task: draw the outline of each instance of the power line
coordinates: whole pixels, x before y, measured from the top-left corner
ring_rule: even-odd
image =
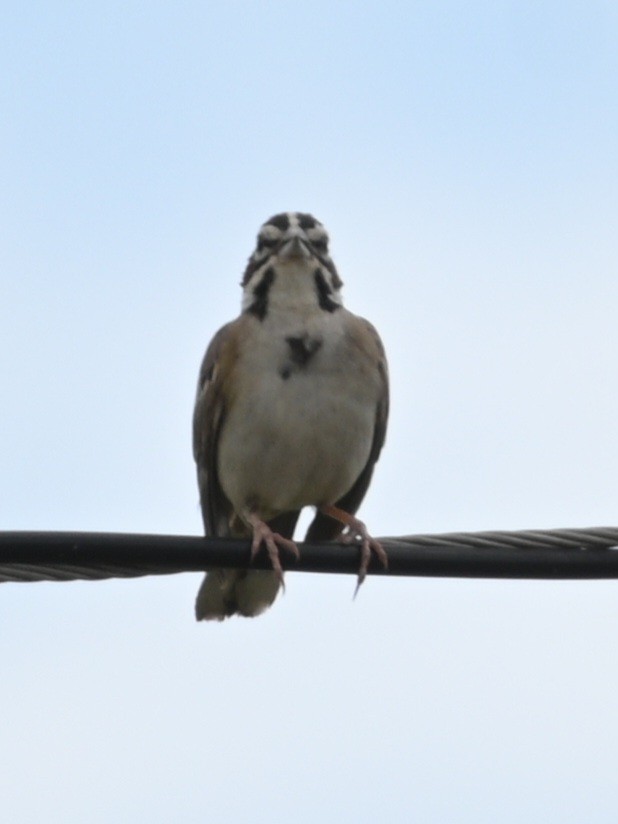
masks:
[[[587,579],[618,578],[618,536],[618,527],[416,535],[380,539],[389,557],[389,570],[372,561],[368,573],[403,576],[535,579]],[[199,571],[213,567],[243,568],[249,566],[249,543],[245,540],[210,537],[113,533],[0,531],[0,582],[66,581],[80,579],[94,580]],[[301,556],[298,562],[282,553],[282,564],[286,569],[305,572],[357,574],[359,555],[357,546],[332,543],[299,544]],[[252,564],[254,568],[270,568],[266,553],[260,552]]]

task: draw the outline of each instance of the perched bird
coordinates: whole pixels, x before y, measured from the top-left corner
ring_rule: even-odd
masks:
[[[342,282],[329,255],[329,238],[323,225],[308,213],[289,212],[273,216],[262,225],[242,280],[243,295],[241,316],[221,328],[208,346],[200,371],[193,423],[193,445],[206,535],[252,538],[251,557],[265,544],[273,570],[210,569],[199,591],[196,603],[196,618],[221,620],[233,614],[256,617],[271,605],[284,581],[279,552],[299,553],[292,537],[301,509],[309,505],[317,509],[306,535],[306,541],[334,540],[346,529],[343,540],[358,542],[361,552],[358,584],[364,579],[372,552],[387,566],[386,552],[354,515],[364,497],[385,438],[388,410],[388,379],[386,357],[379,337],[372,324],[344,309],[340,292]]]

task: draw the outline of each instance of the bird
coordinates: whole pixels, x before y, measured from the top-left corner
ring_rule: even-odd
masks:
[[[251,560],[264,544],[273,569],[208,569],[195,603],[196,620],[222,620],[234,614],[254,618],[271,606],[284,584],[281,554],[300,557],[293,535],[302,508],[316,508],[304,539],[308,541],[342,540],[360,545],[357,591],[366,575],[372,554],[387,568],[388,560],[384,549],[355,515],[366,493],[385,439],[389,405],[388,367],[383,344],[372,323],[344,308],[341,294],[342,282],[329,252],[329,236],[323,224],[306,212],[283,212],[268,219],[260,229],[241,281],[242,301],[240,316],[220,328],[209,344],[200,368],[193,419],[193,446],[205,535],[251,539]]]

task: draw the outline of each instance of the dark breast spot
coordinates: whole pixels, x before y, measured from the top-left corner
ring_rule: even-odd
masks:
[[[308,335],[290,336],[285,338],[290,350],[291,358],[293,363],[299,366],[305,366],[315,354],[322,345],[322,340],[318,338],[313,338]]]

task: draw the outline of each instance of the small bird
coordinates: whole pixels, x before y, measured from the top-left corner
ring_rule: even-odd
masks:
[[[388,369],[382,342],[372,324],[344,309],[340,292],[342,283],[329,253],[329,237],[323,225],[308,213],[290,212],[274,215],[262,225],[242,280],[243,294],[241,316],[221,328],[211,341],[201,365],[193,421],[193,447],[206,535],[251,538],[251,559],[265,544],[273,570],[210,569],[196,599],[196,620],[222,620],[230,615],[257,616],[271,606],[284,582],[280,551],[300,557],[292,537],[301,509],[310,506],[317,510],[305,536],[308,542],[339,539],[358,543],[361,551],[358,587],[364,579],[373,552],[386,568],[387,554],[355,514],[368,488],[374,467],[384,443],[388,413]]]

